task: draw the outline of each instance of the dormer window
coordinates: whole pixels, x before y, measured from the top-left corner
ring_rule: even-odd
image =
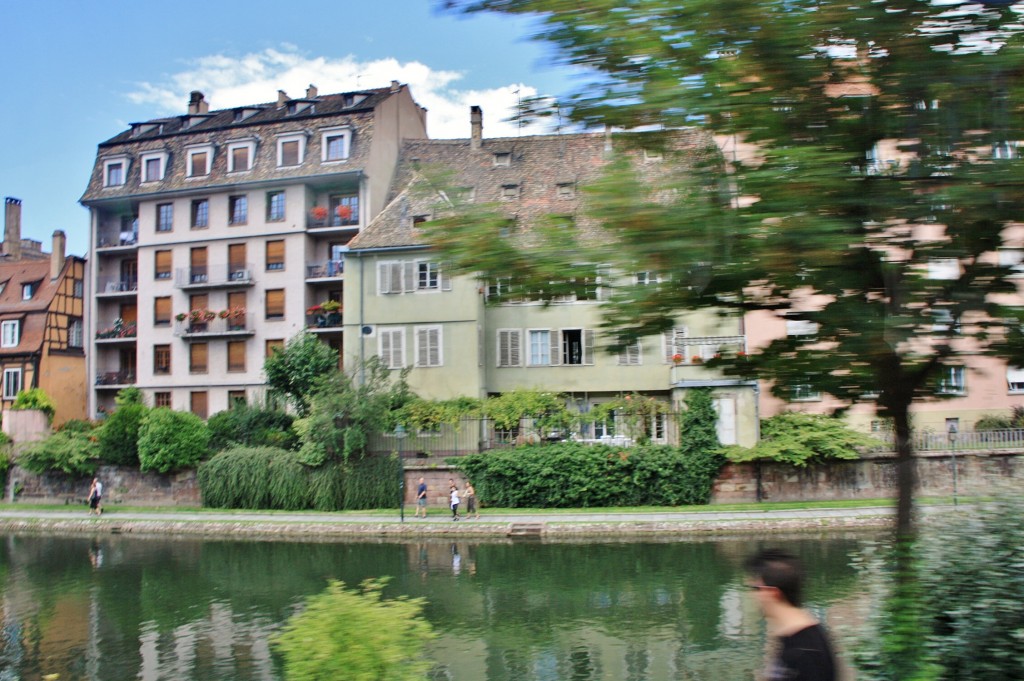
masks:
[[[209,175],[212,166],[214,151],[213,145],[205,144],[188,147],[186,152],[187,156],[187,177],[191,178],[198,177],[203,177]]]
[[[233,122],[241,122],[261,111],[261,108],[243,108],[245,107],[233,110]]]
[[[0,323],[0,347],[10,348],[18,345],[20,341],[20,320],[5,320]]]
[[[158,152],[148,152],[144,153],[140,156],[140,160],[142,171],[142,183],[162,181],[165,176],[168,157],[168,153],[163,150]]]
[[[231,173],[248,171],[252,169],[255,157],[256,147],[256,141],[254,139],[232,141],[227,143],[227,152],[228,172]]]
[[[502,166],[507,167],[511,165],[511,160],[512,154],[509,152],[496,152],[493,157],[493,166]]]
[[[30,282],[22,284],[22,300],[26,301],[32,299],[38,288],[40,282]]]
[[[324,129],[321,132],[322,162],[336,162],[346,160],[350,154],[351,129],[342,127]]]
[[[104,187],[114,187],[125,185],[130,159],[126,156],[120,156],[104,160],[103,165],[103,183]]]
[[[279,136],[277,140],[277,167],[289,167],[301,165],[304,160],[306,138],[304,133],[299,132]]]

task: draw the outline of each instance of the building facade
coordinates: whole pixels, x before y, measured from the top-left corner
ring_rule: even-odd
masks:
[[[268,353],[307,326],[342,351],[340,315],[312,313],[340,305],[345,287],[344,255],[352,238],[383,208],[402,139],[426,137],[426,112],[414,102],[408,88],[394,81],[390,87],[322,96],[312,85],[300,99],[279,92],[276,102],[211,111],[202,93],[193,92],[184,115],[142,122],[100,144],[89,185],[81,201],[90,211],[92,260],[87,274],[96,294],[89,301],[89,414],[99,415],[113,407],[116,392],[127,385],[141,388],[150,404],[192,411],[205,418],[239,400],[252,398],[264,388],[263,361]]]
[[[5,234],[0,262],[0,375],[3,381],[0,401],[5,409],[10,407],[20,391],[41,388],[55,403],[54,425],[59,425],[70,419],[86,418],[86,365],[84,335],[84,309],[86,297],[86,262],[83,258],[66,256],[66,237],[63,231],[54,231],[51,254],[43,252],[39,242],[21,238],[21,201],[8,197],[5,201]]]

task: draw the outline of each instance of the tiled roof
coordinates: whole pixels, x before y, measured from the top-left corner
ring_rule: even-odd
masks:
[[[427,245],[422,233],[413,226],[415,217],[437,218],[433,213],[444,200],[436,193],[422,190],[432,169],[449,173],[448,186],[473,191],[473,203],[497,205],[511,218],[516,218],[518,232],[528,234],[531,225],[547,215],[572,215],[577,229],[585,233],[594,231],[595,226],[582,215],[580,188],[598,178],[609,157],[606,147],[610,140],[603,132],[485,139],[479,148],[473,150],[470,139],[442,140],[408,140],[404,142],[388,206],[349,243],[353,250]],[[696,155],[714,142],[698,132],[681,131],[673,136],[673,146]],[[506,158],[495,158],[508,153],[508,165],[502,165]],[[650,164],[651,172],[656,172],[654,164]]]
[[[42,344],[48,309],[58,289],[59,279],[51,281],[50,272],[50,261],[46,260],[0,262],[0,320],[21,320],[19,344],[15,347],[7,348],[0,348],[0,356],[27,353],[39,350]],[[30,300],[22,300],[24,284],[38,284]]]

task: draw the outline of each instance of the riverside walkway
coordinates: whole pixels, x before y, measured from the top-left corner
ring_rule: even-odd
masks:
[[[426,519],[413,517],[414,507],[407,507],[403,523],[397,509],[393,514],[348,512],[332,513],[300,512],[266,512],[160,509],[149,510],[108,508],[101,517],[89,516],[85,508],[62,510],[11,506],[0,509],[0,530],[9,531],[262,536],[386,536],[407,537],[441,535],[556,538],[578,536],[626,536],[748,533],[752,532],[833,531],[891,526],[894,513],[892,507],[815,508],[756,510],[644,511],[543,512],[517,513],[513,511],[482,512],[480,519],[453,521],[446,509],[432,508]],[[933,511],[941,507],[925,507]]]

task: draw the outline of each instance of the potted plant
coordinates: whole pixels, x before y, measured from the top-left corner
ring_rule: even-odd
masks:
[[[337,217],[344,221],[349,220],[352,216],[352,211],[350,206],[343,204],[337,206],[336,211]]]
[[[314,206],[310,211],[312,219],[318,223],[322,223],[326,220],[328,213],[327,208],[322,206]]]
[[[209,322],[216,318],[216,313],[208,309],[202,310],[202,316],[203,320]]]
[[[189,318],[191,322],[199,322],[202,318],[202,310],[194,309],[189,312]]]
[[[175,319],[179,322],[182,322],[189,316],[185,313],[179,313],[175,315]]]
[[[683,357],[681,353],[674,353],[671,358],[674,365],[678,365],[682,363]]]
[[[226,309],[219,311],[217,315],[220,319],[226,319],[230,316],[230,311]]]
[[[336,312],[340,310],[342,306],[340,302],[335,300],[327,300],[320,305],[323,311],[330,313],[331,312]]]
[[[691,363],[694,364],[701,364],[703,360],[701,356],[699,355],[693,355],[691,358]]]

